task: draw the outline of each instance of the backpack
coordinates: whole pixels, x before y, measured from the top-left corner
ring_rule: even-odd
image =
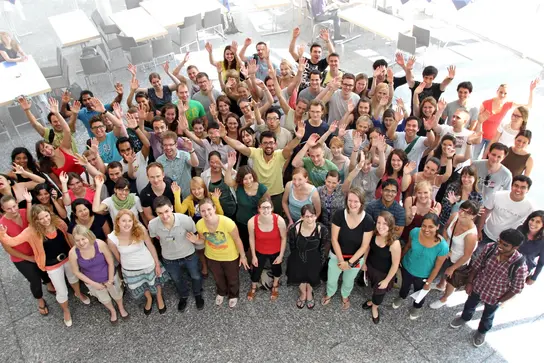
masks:
[[[513,283],[514,283],[517,272],[518,269],[526,263],[525,258],[522,254],[520,258],[519,258],[510,265],[508,269],[508,276],[512,284]],[[498,244],[495,243],[485,254],[481,266],[482,270],[486,268],[487,262],[494,254],[498,247]]]

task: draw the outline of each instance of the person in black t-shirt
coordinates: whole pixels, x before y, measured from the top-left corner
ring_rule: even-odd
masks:
[[[367,84],[367,88],[369,91],[368,97],[372,97],[373,92],[378,84],[383,83],[388,83],[386,75],[387,75],[388,62],[384,59],[377,59],[373,64],[373,71],[374,69],[373,77],[368,78]],[[405,76],[401,77],[393,77],[393,87],[394,89],[407,83],[408,82],[413,81],[413,75],[412,70],[416,60],[413,56],[408,59],[408,62],[406,62],[402,53],[398,52],[396,54],[396,62],[405,72]]]
[[[318,70],[320,74],[328,67],[328,62],[326,58],[322,58],[322,48],[320,44],[315,43],[310,46],[310,58],[306,58],[306,67],[302,77],[302,82],[299,90],[301,90],[309,86],[310,72],[313,70]],[[303,58],[304,49],[303,45],[299,46],[298,53],[295,49],[297,39],[300,34],[300,28],[296,27],[293,31],[293,35],[289,47],[289,52],[297,63],[302,56]],[[323,29],[320,33],[320,38],[326,42],[328,51],[330,53],[334,53],[335,51],[334,45],[331,40],[327,29]]]
[[[152,162],[147,167],[147,175],[150,182],[140,193],[140,198],[145,218],[144,222],[146,227],[150,220],[157,216],[152,207],[154,200],[159,196],[163,195],[169,199],[174,206],[174,195],[171,189],[172,182],[171,178],[165,177],[163,165],[156,162]]]
[[[433,82],[438,74],[437,68],[433,66],[426,66],[423,70],[422,74],[423,78],[423,81],[426,85],[422,92],[419,95],[419,99],[420,103],[424,98],[431,96],[438,102],[442,93],[446,90],[447,86],[452,82],[455,76],[456,68],[454,65],[448,67],[448,75],[441,83],[437,83]],[[412,93],[412,99],[414,94],[414,92],[421,82],[412,80],[407,80],[408,85]],[[411,100],[411,115],[413,115],[413,99]]]

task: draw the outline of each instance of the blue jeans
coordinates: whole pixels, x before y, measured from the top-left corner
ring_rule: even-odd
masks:
[[[495,313],[499,306],[498,304],[492,305],[486,303],[484,307],[484,311],[479,323],[478,330],[480,333],[484,334],[492,328]],[[461,316],[463,320],[467,321],[467,322],[471,320],[477,306],[480,301],[480,296],[472,291],[466,302]]]
[[[174,282],[180,298],[185,299],[189,297],[189,279],[192,283],[192,289],[194,297],[202,295],[202,278],[198,262],[199,260],[195,252],[187,257],[174,260],[170,260],[163,258],[163,264],[166,270],[169,274]]]

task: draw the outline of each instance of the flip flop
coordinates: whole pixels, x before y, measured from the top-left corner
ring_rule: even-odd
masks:
[[[45,302],[44,306],[38,306],[38,308],[40,315],[45,316],[47,316],[49,313],[47,302],[43,301]]]
[[[301,298],[299,297],[296,302],[296,304],[297,308],[302,309],[304,308],[306,304],[306,300],[299,299]]]

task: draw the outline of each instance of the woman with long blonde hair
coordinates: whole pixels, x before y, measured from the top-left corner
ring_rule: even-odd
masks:
[[[72,324],[72,319],[68,304],[68,289],[65,282],[65,278],[68,280],[72,287],[76,296],[86,305],[90,304],[90,299],[80,292],[79,280],[74,274],[68,261],[68,255],[72,246],[71,237],[67,232],[67,226],[58,216],[54,214],[44,205],[34,205],[31,210],[31,217],[29,221],[29,226],[16,237],[8,237],[5,226],[0,226],[0,241],[5,244],[11,247],[19,245],[23,243],[28,242],[34,253],[36,263],[41,270],[46,271],[56,291],[56,299],[63,311],[64,324],[69,328]]]
[[[375,91],[372,96],[371,101],[371,106],[372,114],[371,114],[373,121],[377,121],[382,119],[384,111],[390,107],[392,103],[393,93],[392,88],[393,87],[385,83],[380,83],[375,87]]]
[[[114,231],[108,235],[108,245],[116,258],[121,263],[123,278],[135,300],[145,295],[146,301],[144,308],[144,314],[148,315],[152,312],[153,300],[152,295],[156,295],[158,309],[160,314],[166,313],[166,306],[162,294],[162,286],[166,280],[165,270],[160,263],[156,250],[144,226],[138,222],[137,218],[130,210],[124,209],[119,211],[114,221]]]
[[[8,62],[22,62],[27,60],[27,56],[19,44],[16,40],[12,38],[10,34],[6,32],[0,32],[0,63],[5,61]]]

